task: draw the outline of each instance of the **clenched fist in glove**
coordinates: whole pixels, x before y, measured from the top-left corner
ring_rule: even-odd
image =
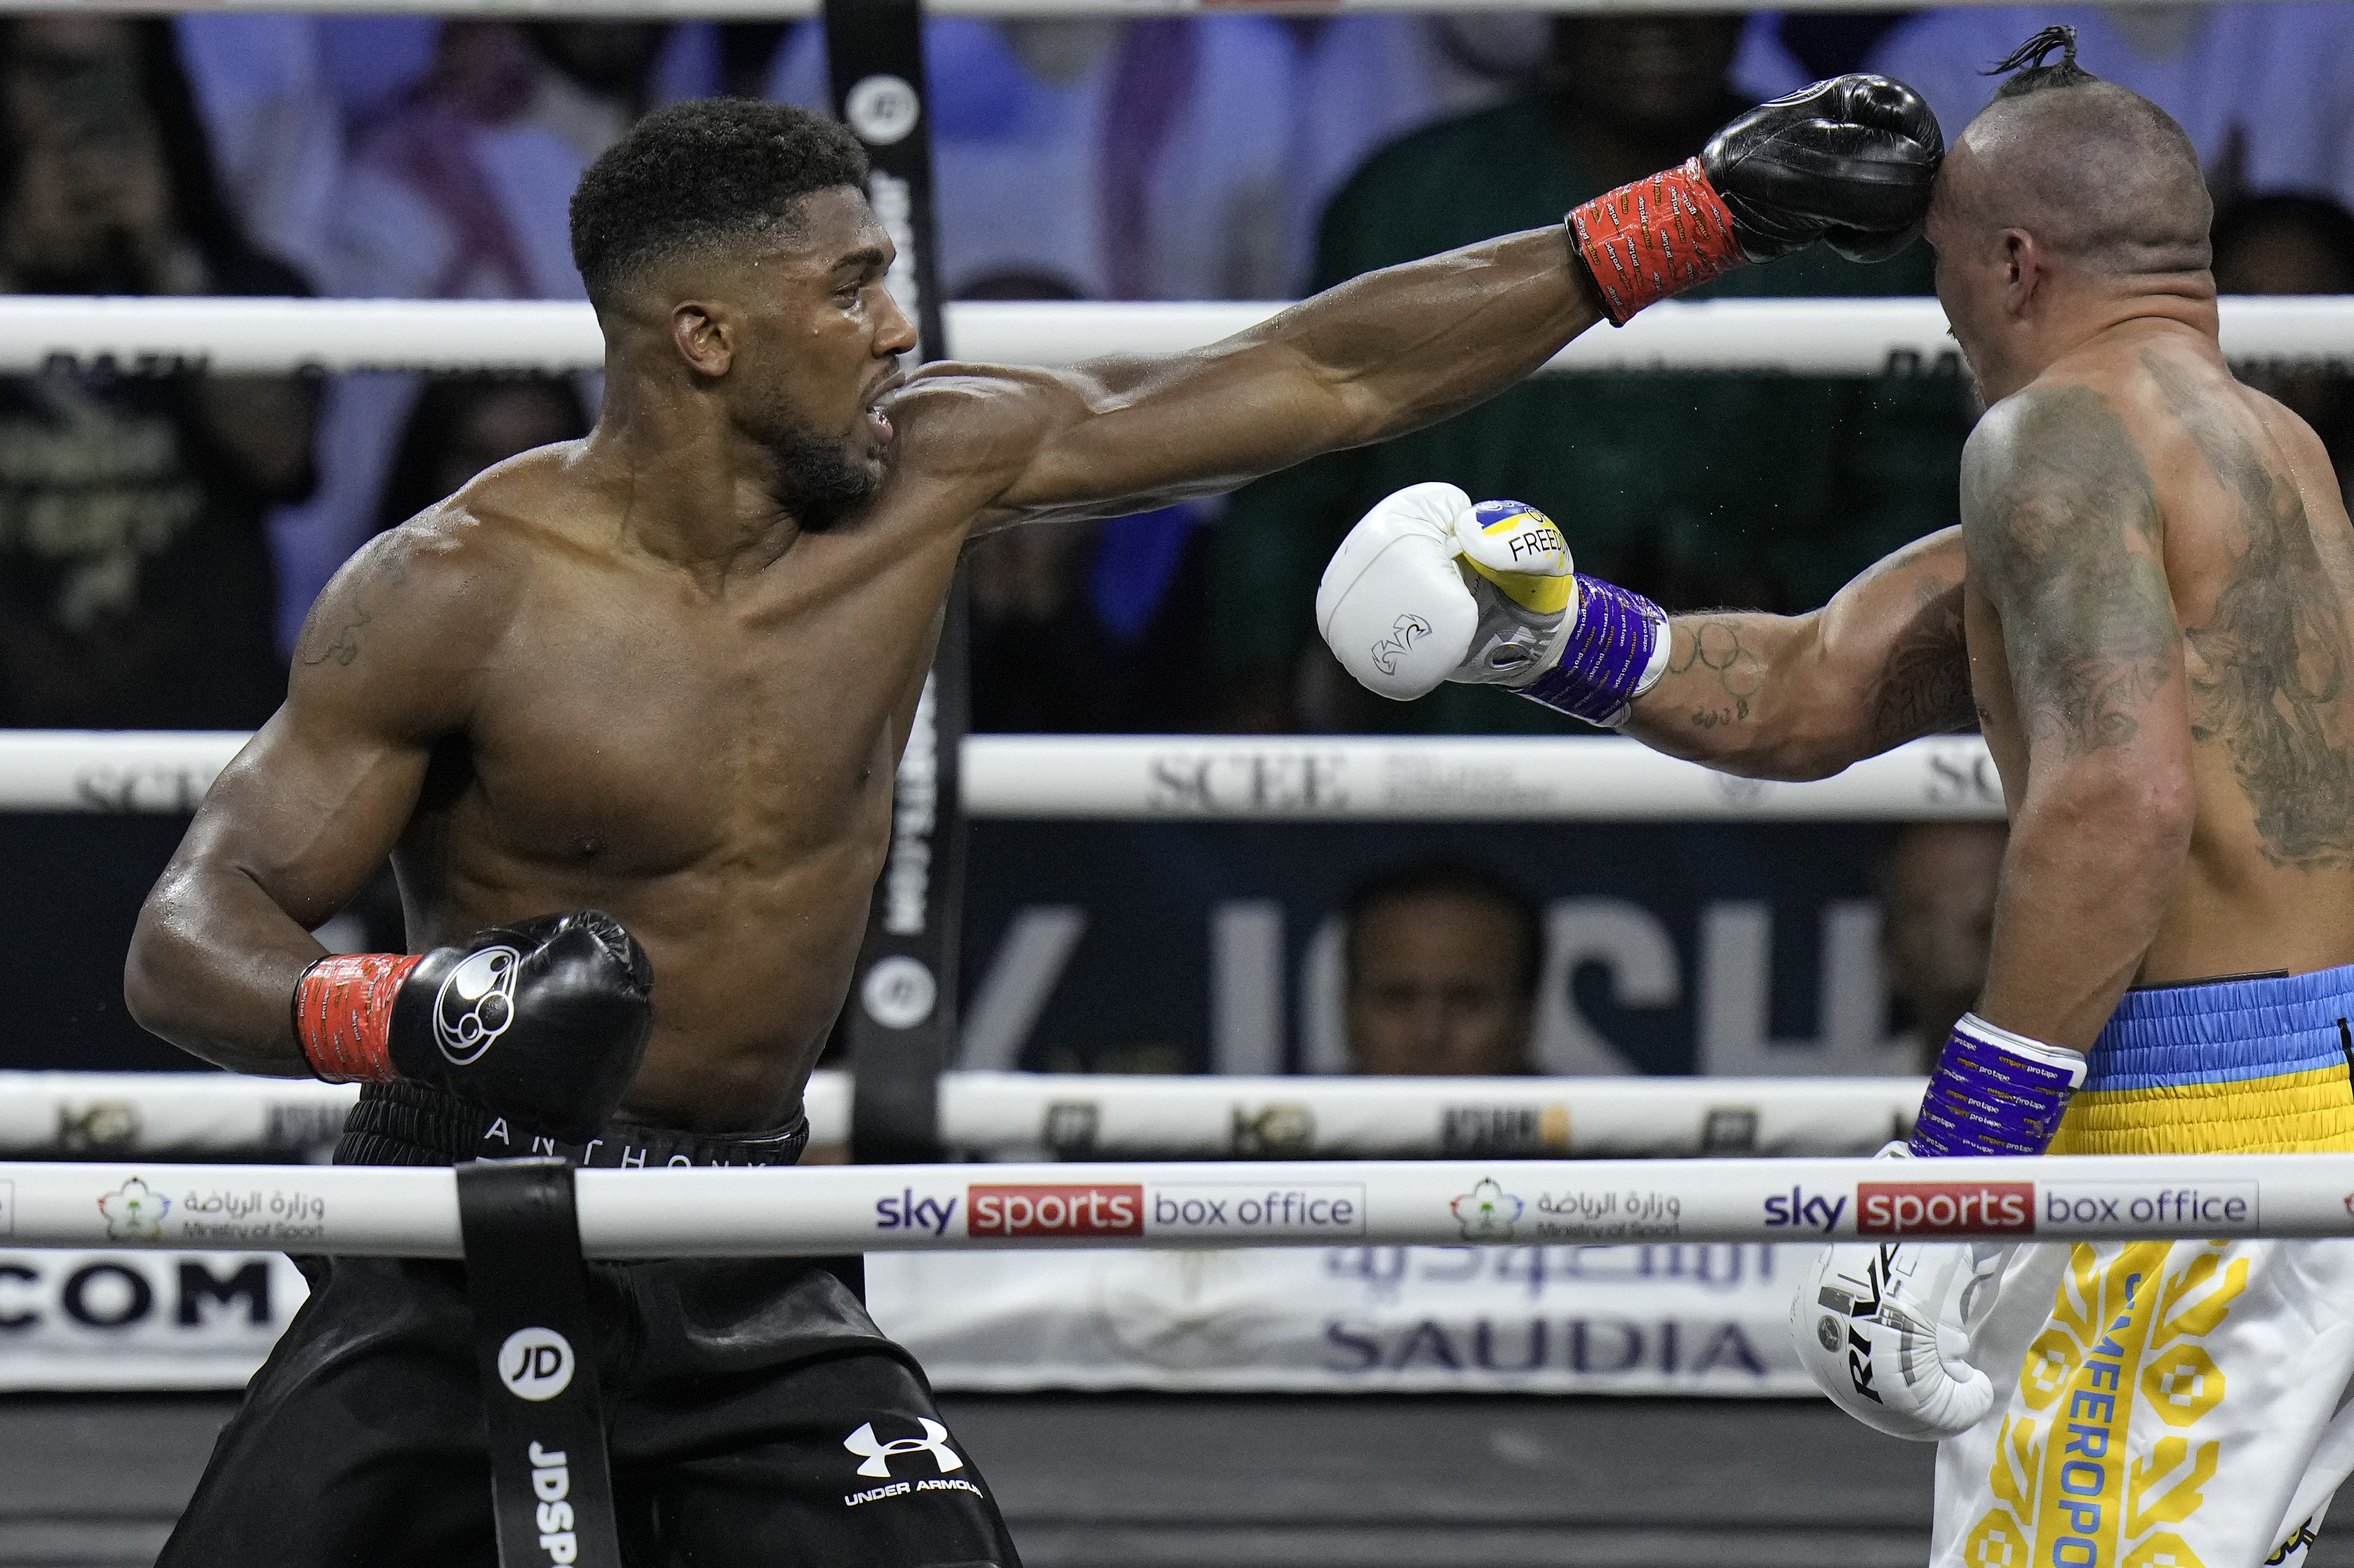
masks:
[[[1854,73],[1821,81],[1755,108],[1717,132],[1695,160],[1588,201],[1567,216],[1575,248],[1591,274],[1610,321],[1621,325],[1641,308],[1745,262],[1767,261],[1820,238],[1851,260],[1872,262],[1894,256],[1919,232],[1944,142],[1934,114],[1913,89],[1884,76]]]
[[[618,921],[599,911],[539,916],[489,929],[421,955],[359,954],[325,957],[304,969],[292,997],[296,1034],[315,1074],[328,1082],[423,1082],[572,1141],[588,1139],[613,1115],[642,1060],[651,1030],[652,965],[640,945]]]
[[[1575,572],[1563,532],[1543,513],[1512,500],[1474,503],[1454,485],[1433,482],[1411,486],[1384,499],[1360,521],[1328,565],[1315,602],[1318,629],[1343,667],[1369,690],[1398,701],[1421,696],[1446,681],[1503,685],[1601,726],[1623,723],[1628,704],[1657,680],[1668,653],[1664,611],[1643,597]]]

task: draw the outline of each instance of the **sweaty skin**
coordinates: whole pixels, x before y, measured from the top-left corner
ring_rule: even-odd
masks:
[[[960,548],[978,532],[1030,519],[1115,515],[1230,487],[1325,450],[1373,441],[1440,419],[1519,380],[1600,316],[1558,228],[1507,238],[1357,280],[1227,341],[1177,356],[1104,359],[1065,373],[941,364],[901,384],[895,364],[916,336],[883,286],[892,247],[858,191],[846,185],[802,198],[798,223],[769,241],[652,268],[607,305],[607,403],[590,437],[514,458],[358,554],[322,595],[298,645],[287,702],[219,779],[143,913],[126,966],[126,996],[142,1024],[223,1067],[292,1076],[308,1073],[288,1014],[298,974],[323,950],[307,933],[355,895],[389,852],[399,874],[413,951],[515,917],[592,906],[612,913],[644,943],[655,973],[653,1038],[621,1112],[643,1122],[719,1134],[787,1122],[846,990],[887,844],[893,785]],[[795,514],[783,480],[793,431],[832,445],[881,482],[872,501],[840,516]]]
[[[1961,529],[1931,536],[1881,563],[1811,617],[1679,617],[1668,674],[1635,705],[1628,730],[1656,747],[1732,770],[1783,779],[1819,777],[1914,735],[1968,726],[1963,674],[2002,779],[2011,819],[1981,1015],[2020,1034],[2086,1050],[2128,985],[2354,962],[2354,535],[2324,445],[2300,418],[2232,377],[2217,343],[2213,284],[2205,266],[2206,199],[2194,171],[2137,165],[2131,146],[2094,146],[2090,175],[2118,179],[2117,210],[2039,211],[2031,193],[2087,176],[2085,141],[2058,132],[2101,103],[2054,92],[1989,110],[1948,153],[1927,223],[1948,318],[1990,406],[1964,453]]]

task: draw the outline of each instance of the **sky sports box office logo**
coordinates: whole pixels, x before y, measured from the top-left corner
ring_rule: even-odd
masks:
[[[1853,1190],[1853,1233],[1861,1236],[2018,1235],[2103,1235],[2150,1225],[2176,1225],[2195,1235],[2253,1234],[2259,1216],[2257,1182],[2225,1181],[2188,1187],[2124,1182],[1948,1181],[1861,1182]],[[1766,1197],[1763,1207],[1766,1226],[1832,1234],[1848,1205],[1847,1195],[1795,1189]]]
[[[1151,1186],[1120,1183],[972,1184],[959,1195],[917,1193],[912,1188],[876,1200],[875,1230],[946,1235],[960,1223],[968,1236],[1015,1239],[1076,1239],[1176,1235],[1235,1239],[1277,1237],[1307,1241],[1363,1236],[1364,1226],[1364,1191],[1360,1183],[1308,1182],[1281,1186],[1203,1182]]]

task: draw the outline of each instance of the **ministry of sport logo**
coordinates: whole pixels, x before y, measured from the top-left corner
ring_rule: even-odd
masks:
[[[963,1460],[947,1445],[948,1430],[943,1425],[928,1418],[917,1418],[924,1436],[885,1441],[876,1436],[872,1422],[864,1424],[843,1440],[844,1449],[863,1457],[856,1473],[872,1478],[891,1478],[890,1462],[890,1456],[928,1452],[940,1475],[963,1467]]]
[[[1451,1208],[1466,1242],[1493,1242],[1510,1240],[1514,1224],[1525,1207],[1523,1201],[1503,1191],[1493,1179],[1482,1179],[1469,1192],[1453,1199]]]
[[[171,1208],[171,1199],[154,1191],[141,1179],[133,1176],[119,1188],[101,1196],[96,1202],[105,1220],[109,1239],[122,1241],[160,1239],[162,1220]]]
[[[515,948],[502,945],[484,948],[465,959],[445,979],[435,997],[434,1028],[440,1053],[454,1065],[466,1065],[479,1057],[512,1022],[520,953]]]

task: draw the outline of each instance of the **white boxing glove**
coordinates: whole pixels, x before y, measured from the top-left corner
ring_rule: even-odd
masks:
[[[1791,1304],[1791,1330],[1799,1360],[1818,1387],[1849,1414],[1881,1432],[1906,1439],[1940,1442],[1975,1426],[1994,1406],[1996,1393],[1987,1374],[1966,1362],[1970,1331],[1992,1309],[2000,1272],[2014,1248],[2002,1243],[1857,1242],[1827,1245]],[[1881,1151],[1881,1158],[1910,1158],[1903,1144],[1895,1142]]]
[[[1446,680],[1522,686],[1550,666],[1576,620],[1578,581],[1560,528],[1536,510],[1504,501],[1473,504],[1463,490],[1430,482],[1396,492],[1372,509],[1343,541],[1322,577],[1316,601],[1318,629],[1342,666],[1367,689],[1397,701],[1420,697]]]

